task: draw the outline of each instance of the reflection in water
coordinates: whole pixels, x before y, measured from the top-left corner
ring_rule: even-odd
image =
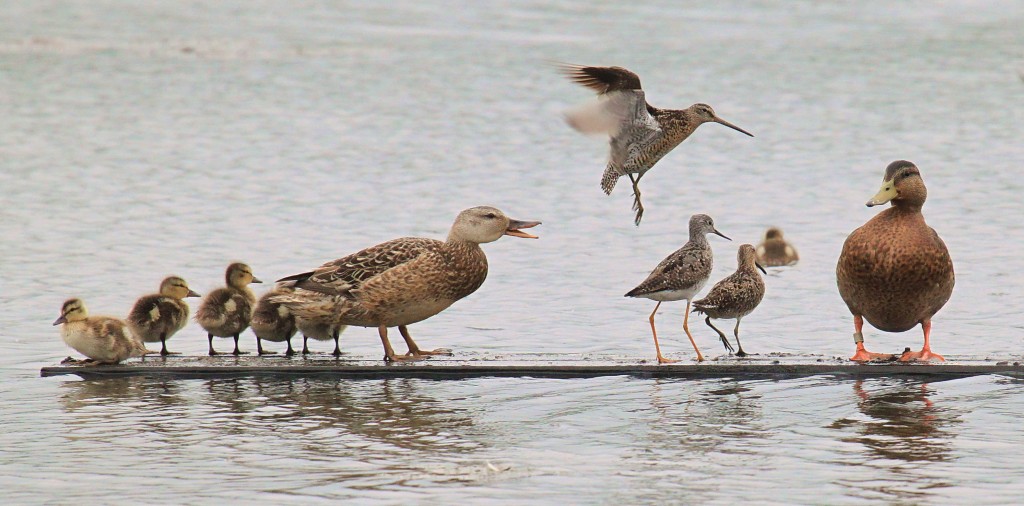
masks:
[[[359,496],[348,490],[354,486],[365,492],[425,479],[435,482],[470,480],[476,477],[464,466],[465,455],[479,448],[481,444],[461,436],[475,423],[469,413],[428,394],[435,383],[409,379],[376,381],[327,378],[245,378],[198,380],[167,380],[132,377],[62,383],[61,404],[67,415],[63,433],[69,461],[86,457],[98,447],[106,448],[108,455],[135,469],[166,468],[168,462],[190,461],[193,471],[178,467],[175,472],[212,485],[226,475],[253,483],[253,489],[291,494],[308,489],[337,489],[349,491],[335,499]],[[202,470],[212,463],[221,470],[218,477]],[[294,473],[296,467],[304,469],[298,479]],[[292,472],[281,474],[282,466],[287,466]],[[170,482],[163,485],[173,487],[181,484]]]
[[[934,393],[929,383],[916,383],[900,382],[896,387],[872,391],[865,388],[863,380],[856,380],[852,386],[857,399],[858,409],[866,416],[866,420],[839,419],[830,426],[837,429],[857,426],[859,435],[843,440],[863,444],[878,458],[910,462],[919,461],[946,461],[950,456],[953,433],[943,427],[960,422],[954,412],[936,407],[928,397]]]

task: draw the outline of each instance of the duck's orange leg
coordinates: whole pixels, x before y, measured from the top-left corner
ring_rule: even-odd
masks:
[[[654,342],[656,349],[657,359],[659,364],[670,363],[674,363],[679,361],[665,358],[661,354],[654,321],[656,312],[660,306],[661,302],[660,300],[656,306],[654,310],[649,317],[649,321],[651,326]]]
[[[861,362],[876,360],[893,360],[893,354],[876,353],[868,352],[865,348],[863,341],[862,326],[863,328],[863,317],[859,315],[854,315],[855,332],[854,339],[857,348],[855,354],[849,360]]]
[[[930,320],[922,321],[922,326],[924,333],[924,344],[922,350],[918,352],[912,352],[908,351],[903,353],[899,360],[902,361],[926,361],[934,359],[940,361],[945,361],[944,357],[936,353],[933,353],[930,348],[930,334],[931,324]]]
[[[428,351],[419,349],[417,344],[413,340],[406,326],[402,325],[398,327],[408,347],[408,351],[405,356],[418,357],[436,355],[441,355],[452,356],[453,354],[451,350],[445,349],[437,349]]]
[[[385,353],[384,361],[389,362],[407,360],[413,360],[416,358],[396,355],[389,341],[387,327],[381,324],[378,328],[379,334],[381,338]]]

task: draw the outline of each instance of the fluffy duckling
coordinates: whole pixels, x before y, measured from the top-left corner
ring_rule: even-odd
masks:
[[[286,356],[291,356],[295,354],[291,341],[297,330],[295,318],[286,305],[270,300],[274,296],[293,292],[294,288],[284,283],[279,283],[273,289],[267,292],[260,297],[253,312],[250,325],[257,339],[257,347],[259,356],[270,352],[264,352],[261,343],[263,339],[274,342],[287,342]]]
[[[248,288],[248,284],[263,282],[254,277],[251,268],[243,263],[233,263],[227,267],[225,275],[227,286],[210,292],[203,301],[195,317],[196,321],[208,332],[209,356],[217,355],[212,344],[214,337],[234,337],[234,355],[242,354],[238,347],[239,335],[249,326],[256,299],[255,294]]]
[[[166,278],[161,282],[158,293],[146,295],[138,299],[128,316],[126,322],[136,338],[144,342],[161,342],[161,348],[160,355],[165,356],[171,354],[166,348],[166,340],[182,329],[186,324],[188,320],[190,309],[183,299],[187,297],[199,297],[200,295],[189,288],[185,280],[176,276],[171,276]]]
[[[88,357],[87,363],[108,364],[115,364],[130,357],[142,356],[149,352],[140,341],[133,337],[125,323],[120,319],[103,316],[89,316],[85,305],[81,299],[73,298],[63,302],[60,316],[52,325],[61,325],[61,337],[68,346]]]
[[[479,288],[487,277],[488,263],[480,244],[492,242],[506,235],[527,238],[537,238],[520,230],[536,226],[541,222],[512,220],[495,207],[481,206],[464,210],[456,218],[445,241],[423,238],[406,237],[385,242],[324,264],[314,270],[284,278],[279,281],[293,281],[297,289],[294,294],[279,296],[275,299],[289,306],[298,318],[313,320],[328,319],[338,326],[349,325],[377,328],[384,348],[386,362],[439,354],[451,354],[446,350],[421,350],[409,334],[407,326],[434,316]],[[387,328],[397,326],[410,350],[404,357],[396,355],[388,339]]]
[[[799,261],[799,256],[795,248],[784,239],[782,230],[777,227],[771,227],[766,230],[762,242],[755,248],[757,261],[760,265],[772,267],[779,266],[790,266],[795,264]]]
[[[335,347],[332,355],[339,358],[341,354],[339,341],[341,332],[344,332],[347,326],[336,323],[333,318],[322,318],[316,319],[296,318],[297,329],[303,333],[303,355],[309,354],[307,340],[311,338],[320,341],[329,341],[333,339],[335,343]]]
[[[757,261],[754,247],[749,244],[743,244],[738,248],[737,259],[738,267],[734,273],[715,284],[707,296],[702,299],[694,301],[694,311],[707,315],[705,323],[717,332],[723,344],[730,353],[735,351],[725,335],[711,323],[711,319],[736,319],[734,333],[739,351],[735,354],[741,358],[747,355],[742,348],[738,335],[738,328],[743,317],[751,313],[760,304],[765,292],[765,284],[757,269],[766,274],[765,270]]]
[[[930,350],[931,318],[949,301],[955,282],[953,263],[946,246],[935,230],[928,226],[921,211],[928,194],[919,168],[910,161],[893,161],[887,168],[880,191],[866,203],[868,207],[891,203],[891,207],[880,213],[849,235],[844,244],[837,266],[837,282],[840,294],[854,317],[856,351],[850,360],[861,361],[892,358],[889,354],[870,353],[864,347],[862,329],[864,319],[880,330],[888,332],[904,332],[920,324],[924,334],[924,343],[921,352],[904,352],[900,361],[945,359]]]

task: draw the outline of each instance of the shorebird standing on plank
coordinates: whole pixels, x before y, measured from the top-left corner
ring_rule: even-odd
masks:
[[[568,78],[597,92],[600,100],[568,112],[566,118],[570,126],[584,134],[607,134],[610,138],[609,160],[601,181],[601,187],[606,194],[610,194],[620,176],[627,175],[633,183],[635,222],[639,226],[644,210],[638,184],[643,175],[662,158],[688,137],[704,122],[717,122],[752,137],[751,133],[718,117],[710,106],[699,103],[682,110],[660,109],[648,104],[638,76],[623,67],[597,67],[561,64],[560,68]]]

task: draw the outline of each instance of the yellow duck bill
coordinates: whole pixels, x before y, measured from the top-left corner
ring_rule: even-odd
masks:
[[[891,178],[889,181],[884,182],[881,188],[875,196],[866,203],[867,207],[871,207],[884,204],[889,202],[898,196],[898,192],[895,187],[894,182]]]

